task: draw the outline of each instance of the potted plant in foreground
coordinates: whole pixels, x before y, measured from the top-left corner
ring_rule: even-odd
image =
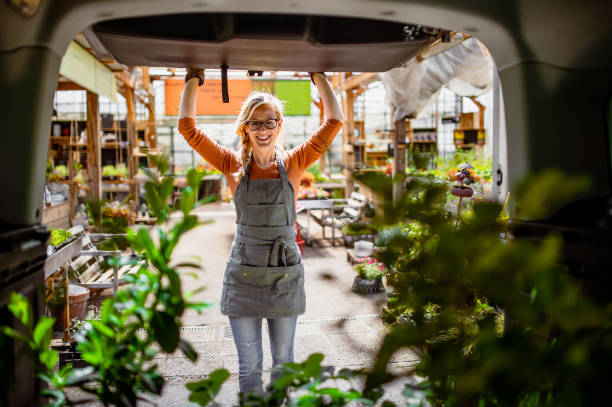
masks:
[[[382,292],[385,290],[382,282],[382,278],[384,274],[384,265],[373,258],[368,256],[366,257],[357,259],[357,263],[354,269],[357,273],[351,290],[356,293],[363,294],[372,294]]]

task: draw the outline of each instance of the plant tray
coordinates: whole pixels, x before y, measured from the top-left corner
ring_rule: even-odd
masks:
[[[378,235],[374,234],[368,234],[366,235],[344,235],[343,237],[344,243],[346,247],[353,248],[354,246],[354,242],[361,240],[374,241]]]
[[[375,294],[379,293],[384,292],[384,286],[381,279],[373,280],[364,279],[356,276],[352,286],[351,291],[360,294]]]
[[[90,365],[81,358],[81,352],[76,350],[76,343],[72,343],[69,345],[58,346],[56,349],[58,351],[59,359],[59,369],[63,368],[66,364],[71,363],[74,368],[84,368]]]

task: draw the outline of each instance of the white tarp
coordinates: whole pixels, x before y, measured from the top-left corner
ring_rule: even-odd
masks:
[[[431,100],[441,88],[445,86],[460,96],[479,96],[492,88],[493,82],[493,63],[491,55],[481,43],[475,38],[469,38],[456,46],[420,62],[413,58],[401,66],[380,74],[386,93],[387,102],[394,113],[393,120],[416,117],[421,110],[429,104]]]

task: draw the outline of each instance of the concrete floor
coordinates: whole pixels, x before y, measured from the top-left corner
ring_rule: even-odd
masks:
[[[359,368],[371,366],[376,351],[386,330],[378,317],[381,307],[385,302],[385,294],[365,296],[354,294],[350,290],[355,274],[346,258],[346,249],[342,246],[332,247],[329,241],[315,241],[312,247],[304,246],[305,284],[307,299],[306,313],[299,318],[295,341],[295,361],[304,361],[311,353],[318,352],[325,354],[323,364],[343,368]],[[216,400],[223,406],[237,405],[238,380],[237,373],[238,369],[237,356],[227,318],[216,307],[200,314],[189,311],[183,317],[182,337],[192,343],[199,354],[198,360],[193,364],[180,353],[161,355],[156,359],[166,380],[163,394],[149,403],[164,406],[182,406],[189,405],[186,383],[203,379],[207,374],[221,367],[228,369],[231,374]],[[214,221],[202,225],[187,233],[180,242],[175,251],[175,261],[194,260],[194,254],[203,267],[196,277],[187,274],[182,277],[183,286],[186,291],[205,286],[205,290],[194,295],[193,300],[219,303],[225,264],[236,228],[234,211],[228,203],[214,203],[197,208],[194,212],[202,222]],[[407,350],[394,355],[390,368],[398,372],[413,367],[417,360],[416,355]],[[389,384],[384,398],[404,406],[406,399],[402,396],[403,382],[415,380],[407,378]],[[264,328],[264,381],[268,380],[271,364],[268,337]],[[312,232],[315,238],[320,235],[320,229],[311,221]],[[359,388],[362,384],[358,380],[350,385]]]

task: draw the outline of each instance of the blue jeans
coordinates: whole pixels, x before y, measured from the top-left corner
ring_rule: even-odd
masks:
[[[262,338],[262,317],[229,317],[235,344],[238,352],[239,370],[239,391],[245,395],[250,391],[263,394],[262,377],[263,359]],[[273,365],[271,376],[272,383],[283,373],[277,366],[294,361],[293,352],[297,316],[267,320]]]

